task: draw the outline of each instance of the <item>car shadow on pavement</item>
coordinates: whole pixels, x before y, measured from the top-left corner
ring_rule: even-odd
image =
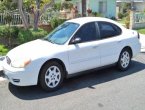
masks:
[[[105,83],[109,81],[117,80],[119,78],[125,77],[129,75],[136,74],[140,71],[145,69],[145,64],[140,62],[134,61],[133,60],[130,69],[124,72],[121,72],[116,69],[113,67],[101,70],[95,71],[90,73],[68,79],[64,81],[63,87],[56,91],[52,92],[47,92],[43,91],[40,87],[36,86],[24,87],[19,87],[15,86],[10,83],[9,84],[9,89],[12,94],[18,98],[24,100],[33,100],[40,99],[44,98],[51,97],[59,95],[63,95],[63,94],[84,88],[95,89],[95,87],[92,87],[103,83]]]

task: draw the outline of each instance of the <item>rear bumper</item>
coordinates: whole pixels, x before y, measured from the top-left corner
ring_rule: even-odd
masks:
[[[145,52],[145,47],[142,47],[141,50],[141,52]]]
[[[141,43],[140,42],[135,45],[134,44],[132,48],[133,50],[133,57],[134,57],[141,52]]]

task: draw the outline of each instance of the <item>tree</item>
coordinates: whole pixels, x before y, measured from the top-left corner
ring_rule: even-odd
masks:
[[[18,6],[19,12],[20,14],[25,28],[26,30],[29,26],[29,25],[25,15],[24,10],[25,9],[26,9],[25,11],[31,11],[32,15],[33,13],[34,21],[34,30],[38,30],[38,23],[41,15],[45,12],[47,8],[53,6],[54,2],[54,0],[18,0],[15,2],[14,2],[15,0],[1,0],[0,5],[0,11],[9,10],[11,11],[16,9]]]
[[[54,2],[54,0],[34,0],[36,1],[32,0],[24,0],[24,4],[26,5],[27,10],[31,10],[32,15],[33,13],[34,21],[34,28],[33,26],[34,30],[38,30],[38,24],[40,17],[46,10],[48,8],[52,6],[53,6]],[[28,5],[30,6],[27,6]]]
[[[8,10],[11,11],[16,9],[17,7],[17,3],[12,1],[13,0],[1,0],[0,3],[0,12],[4,12],[5,10],[8,11]]]
[[[23,1],[22,0],[18,0],[18,4],[19,12],[22,18],[22,19],[25,29],[28,29],[29,25],[28,23],[25,15],[22,8],[23,8]]]

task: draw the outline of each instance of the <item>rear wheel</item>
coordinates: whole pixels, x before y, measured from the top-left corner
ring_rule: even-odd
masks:
[[[53,62],[47,62],[49,63],[45,64],[40,73],[39,81],[42,88],[43,89],[47,91],[53,91],[58,89],[61,85],[63,81],[64,77],[64,71],[62,67],[59,63],[55,62],[51,61]]]
[[[118,64],[117,64],[119,69],[123,71],[127,70],[129,68],[131,60],[131,53],[129,49],[123,49],[120,55],[118,62]]]

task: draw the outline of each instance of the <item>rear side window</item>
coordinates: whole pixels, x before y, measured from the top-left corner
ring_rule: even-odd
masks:
[[[98,22],[98,24],[100,32],[101,39],[113,37],[121,34],[122,32],[120,28],[116,25],[108,22]]]

